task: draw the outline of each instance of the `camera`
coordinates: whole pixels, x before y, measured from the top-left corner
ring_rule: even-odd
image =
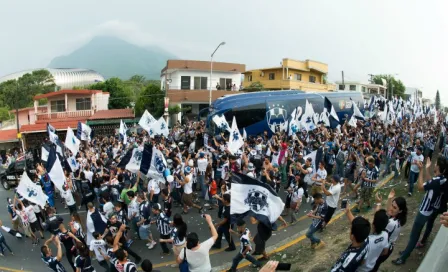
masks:
[[[346,209],[348,203],[348,199],[342,199],[341,204],[341,209]]]

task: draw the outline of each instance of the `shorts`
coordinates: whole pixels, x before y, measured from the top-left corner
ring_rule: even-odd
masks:
[[[139,231],[139,235],[140,239],[145,240],[149,239],[149,237],[151,233],[150,229],[150,225],[141,225],[138,230]]]
[[[188,194],[184,193],[181,200],[184,205],[191,207],[194,205],[192,200],[193,194]]]
[[[175,256],[178,256],[180,253],[182,249],[186,247],[186,243],[185,243],[181,245],[173,245],[173,251]]]
[[[30,226],[33,233],[37,231],[38,231],[42,230],[41,225],[40,225],[38,220],[37,220],[34,222],[30,223]]]
[[[371,199],[373,194],[374,188],[368,187],[363,187],[365,188],[361,188],[361,190],[360,197],[363,202],[370,202]]]

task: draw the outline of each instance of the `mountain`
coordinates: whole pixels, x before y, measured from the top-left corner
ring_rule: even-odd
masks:
[[[176,59],[177,57],[171,53],[164,50],[156,46],[141,47],[134,45],[116,37],[104,36],[99,36],[94,38],[88,43],[65,56],[60,56],[53,59],[48,66],[48,68],[85,68],[92,69],[102,74],[105,78],[118,77],[122,79],[128,79],[134,75],[143,75],[147,79],[160,79],[160,70],[164,68],[168,59]]]

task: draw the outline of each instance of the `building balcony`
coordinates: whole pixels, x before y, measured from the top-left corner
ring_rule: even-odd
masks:
[[[41,113],[37,113],[36,116],[36,123],[43,122],[47,122],[51,120],[54,121],[58,120],[61,121],[74,120],[81,119],[85,119],[92,116],[93,114],[93,110],[80,110],[78,111],[71,111],[59,112]]]
[[[209,104],[209,90],[174,90],[170,89],[167,93],[170,100],[170,104],[194,103]],[[235,94],[242,93],[241,91],[236,91],[216,90],[212,90],[212,101],[216,100],[216,99],[225,95]]]
[[[263,85],[265,89],[278,90],[287,90],[291,89],[296,90],[302,90],[306,92],[323,92],[334,91],[337,87],[333,84],[326,84],[307,82],[299,80],[289,79],[280,79],[278,80],[264,80],[258,81]],[[246,87],[250,86],[253,82],[244,81],[243,86]]]

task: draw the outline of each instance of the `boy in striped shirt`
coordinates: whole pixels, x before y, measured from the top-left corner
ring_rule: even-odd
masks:
[[[240,235],[240,245],[241,247],[239,252],[234,258],[232,262],[232,267],[228,270],[226,271],[231,272],[237,271],[236,270],[236,269],[241,260],[246,259],[252,263],[255,267],[260,268],[261,266],[261,262],[254,258],[250,253],[252,249],[250,241],[250,232],[248,228],[246,228],[246,224],[244,220],[240,218],[237,222],[237,228],[238,232]]]

